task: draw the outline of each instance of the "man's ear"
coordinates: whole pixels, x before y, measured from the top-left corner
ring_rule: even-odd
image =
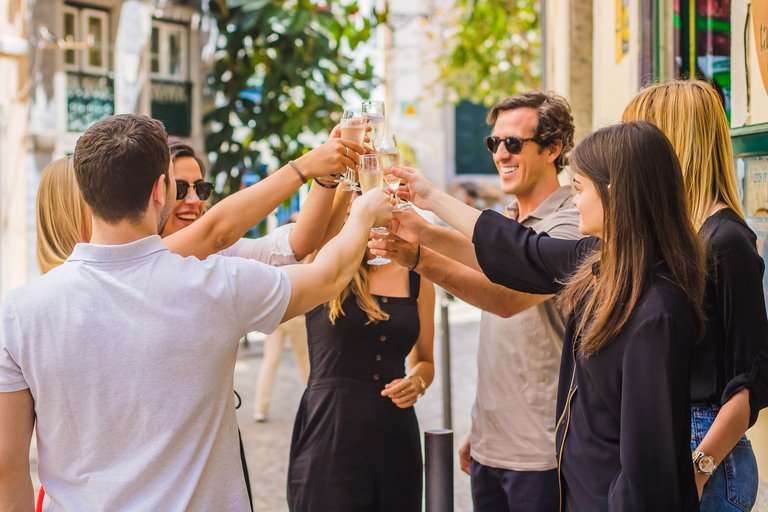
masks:
[[[556,140],[550,145],[546,149],[549,153],[547,159],[548,164],[554,163],[555,161],[561,154],[563,149],[563,145],[561,140]]]
[[[160,175],[153,186],[152,192],[151,199],[158,202],[161,206],[165,206],[167,192],[166,175]]]

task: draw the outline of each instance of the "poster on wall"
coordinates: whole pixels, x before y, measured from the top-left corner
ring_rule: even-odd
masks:
[[[757,54],[761,77],[765,89],[768,93],[768,0],[752,0],[751,4],[752,8],[752,21],[755,43],[755,49]]]
[[[749,227],[755,232],[757,239],[757,251],[768,265],[768,157],[745,158],[746,170],[744,175],[743,188],[744,195],[743,200],[744,211]],[[763,281],[764,292],[768,298],[768,273],[764,273]]]
[[[615,28],[616,50],[616,61],[617,65],[621,61],[623,57],[629,53],[629,0],[615,0]]]

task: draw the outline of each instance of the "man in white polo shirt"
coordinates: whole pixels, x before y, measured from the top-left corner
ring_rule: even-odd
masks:
[[[461,468],[470,475],[475,512],[555,512],[559,510],[559,487],[554,443],[556,398],[564,324],[550,296],[524,294],[492,283],[478,270],[449,259],[461,253],[474,260],[474,246],[460,233],[421,222],[414,214],[397,213],[402,224],[398,233],[420,247],[405,243],[368,242],[370,247],[385,249],[381,252],[373,251],[411,268],[456,296],[482,309],[477,361],[478,373],[476,399],[472,412],[472,431],[459,451]],[[539,90],[514,94],[491,108],[487,120],[494,128],[485,141],[499,172],[502,192],[516,196],[508,210],[510,215],[526,226],[556,238],[580,238],[578,212],[571,203],[570,187],[561,187],[557,178],[565,163],[565,153],[573,147],[573,122],[567,102],[559,97]]]
[[[0,312],[0,511],[32,510],[34,506],[28,456],[33,427],[36,423],[40,479],[46,490],[46,511],[180,511],[250,511],[240,459],[233,395],[233,374],[239,338],[253,330],[272,332],[279,323],[336,297],[356,272],[371,227],[388,222],[392,206],[383,190],[373,191],[355,202],[345,228],[318,255],[313,264],[274,268],[251,260],[213,256],[204,261],[171,254],[159,238],[175,199],[175,183],[163,124],[144,116],[118,115],[99,121],[78,140],[74,158],[77,181],[93,216],[91,243],[77,245],[66,263],[30,283],[8,293]]]

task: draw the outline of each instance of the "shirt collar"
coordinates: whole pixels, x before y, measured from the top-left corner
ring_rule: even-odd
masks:
[[[141,258],[163,250],[168,250],[159,235],[152,235],[130,243],[118,245],[100,245],[88,243],[77,243],[67,261],[79,261],[95,263],[103,263],[119,261],[124,261]]]
[[[562,186],[550,194],[541,204],[525,217],[521,219],[518,218],[519,212],[519,206],[516,198],[513,199],[507,207],[510,217],[518,221],[519,223],[524,224],[529,220],[540,220],[550,215],[559,209],[566,201],[571,201],[571,186]]]

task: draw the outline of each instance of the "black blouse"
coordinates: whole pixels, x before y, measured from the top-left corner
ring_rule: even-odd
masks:
[[[683,293],[658,271],[627,323],[609,346],[588,358],[580,354],[574,335],[579,318],[572,314],[568,319],[564,341],[558,390],[556,444],[561,481],[561,499],[565,511],[699,511],[699,504],[690,456],[690,398],[689,389],[690,353],[694,340],[694,315]],[[473,240],[480,266],[491,281],[528,293],[551,294],[561,291],[563,280],[577,268],[580,262],[600,245],[594,237],[575,241],[553,239],[525,228],[515,221],[486,210],[476,222]]]
[[[704,305],[707,318],[706,331],[702,342],[693,348],[691,391],[693,403],[725,404],[733,395],[745,388],[749,389],[750,415],[750,427],[756,422],[760,410],[768,405],[768,323],[762,286],[764,263],[757,251],[755,234],[733,210],[726,208],[709,217],[703,224],[699,234],[707,246],[707,278]]]

